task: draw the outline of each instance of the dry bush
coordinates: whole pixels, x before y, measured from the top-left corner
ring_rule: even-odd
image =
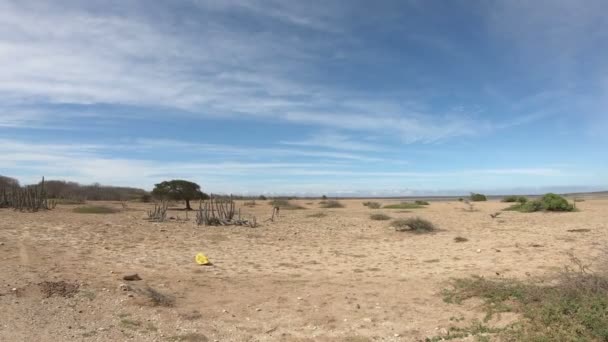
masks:
[[[459,236],[458,236],[454,238],[454,242],[458,243],[467,242],[468,240],[467,238]]]
[[[344,205],[338,201],[334,200],[328,200],[330,201],[325,201],[325,203],[320,205],[323,208],[344,208]]]
[[[391,218],[391,217],[385,214],[381,213],[377,213],[375,214],[371,214],[370,217],[371,220],[381,220],[379,221],[386,220],[390,220]]]
[[[377,209],[381,208],[381,204],[378,202],[364,202],[363,205],[371,209]]]
[[[291,203],[289,200],[285,199],[275,199],[270,202],[270,203],[273,207],[277,207],[281,209],[288,210],[292,210],[305,209],[305,208],[299,205]]]
[[[407,231],[417,233],[425,233],[434,231],[436,228],[430,221],[417,217],[413,218],[399,219],[394,220],[390,225],[395,228],[396,231]]]
[[[138,292],[146,297],[151,305],[154,306],[173,307],[175,304],[175,298],[172,296],[164,294],[149,286]]]

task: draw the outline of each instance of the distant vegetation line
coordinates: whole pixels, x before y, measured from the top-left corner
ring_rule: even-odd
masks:
[[[145,190],[140,188],[103,185],[96,183],[85,185],[75,182],[60,180],[45,180],[45,187],[49,194],[49,198],[79,199],[90,200],[138,200],[150,196],[151,192]],[[381,199],[404,200],[425,200],[444,201],[456,200],[460,198],[467,198],[470,194],[463,194],[461,195],[450,195],[442,196],[438,195],[422,196],[328,196],[334,199]],[[0,189],[6,187],[20,185],[18,180],[11,177],[0,175]],[[592,192],[562,193],[565,196],[608,196],[608,191],[594,191]],[[274,199],[316,199],[321,196],[302,196],[276,195],[267,197]],[[263,195],[230,195],[235,199],[256,199],[265,200],[266,196]],[[500,199],[508,195],[519,195],[534,198],[543,196],[541,195],[517,194],[505,194],[501,195],[487,195],[487,199]],[[213,197],[225,197],[228,195],[210,194]]]

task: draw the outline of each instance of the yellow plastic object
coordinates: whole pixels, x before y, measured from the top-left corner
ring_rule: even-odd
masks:
[[[202,253],[198,253],[195,257],[195,261],[200,265],[207,265],[210,263],[207,257]]]

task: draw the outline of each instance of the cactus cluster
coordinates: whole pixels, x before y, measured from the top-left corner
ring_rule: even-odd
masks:
[[[47,192],[44,187],[45,183],[43,177],[41,182],[37,185],[33,185],[22,187],[14,185],[0,189],[0,208],[12,208],[15,210],[21,211],[36,212],[42,210],[50,210],[55,208],[56,204],[55,200],[49,200]]]
[[[215,199],[211,199],[206,201],[201,201],[199,204],[199,208],[196,215],[196,221],[198,225],[212,226],[229,225],[249,226],[254,229],[257,225],[257,221],[254,216],[251,220],[241,219],[240,209],[236,212],[235,203],[232,199]]]
[[[166,201],[162,201],[159,203],[155,203],[154,209],[148,211],[148,220],[157,222],[161,222],[165,221],[166,217],[166,213],[168,208],[168,202]]]

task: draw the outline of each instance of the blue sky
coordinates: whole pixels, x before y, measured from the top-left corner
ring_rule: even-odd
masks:
[[[496,193],[592,190],[608,190],[608,19],[607,1],[251,1],[4,1],[0,2],[0,174],[12,176],[27,184],[43,176],[92,183],[135,186],[151,189],[154,183],[173,177],[197,181],[205,191],[233,193],[364,195],[456,194],[474,191]]]

